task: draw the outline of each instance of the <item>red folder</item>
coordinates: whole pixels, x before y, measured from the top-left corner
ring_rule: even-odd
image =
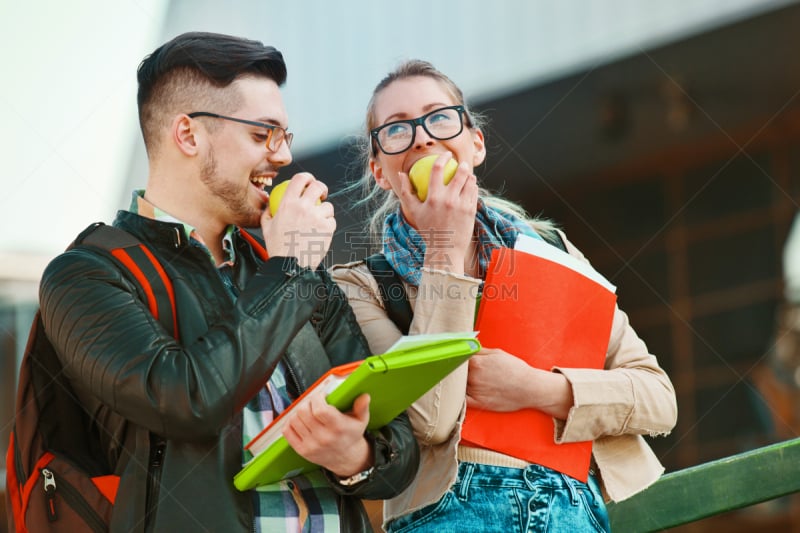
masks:
[[[482,346],[500,348],[522,359],[534,367],[549,370],[555,366],[577,368],[603,368],[616,302],[616,296],[611,285],[606,286],[558,262],[515,249],[502,248],[494,250],[486,278],[475,326]],[[513,412],[494,412],[468,407],[461,435],[465,444],[486,448],[553,469],[585,482],[588,478],[592,441],[556,444],[554,423],[551,416],[535,409],[526,409]]]

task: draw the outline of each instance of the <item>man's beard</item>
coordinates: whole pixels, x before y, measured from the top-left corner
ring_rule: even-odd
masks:
[[[246,227],[256,227],[260,225],[260,217],[266,205],[262,205],[260,209],[255,209],[249,201],[251,183],[249,181],[243,187],[229,181],[222,179],[218,172],[218,166],[215,159],[213,146],[209,151],[202,168],[200,177],[202,182],[211,193],[222,202],[232,215],[232,219],[228,223]]]

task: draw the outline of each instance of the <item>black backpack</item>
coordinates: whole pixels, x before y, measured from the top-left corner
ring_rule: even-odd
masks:
[[[91,421],[66,378],[55,350],[44,332],[41,316],[37,311],[33,321],[20,369],[14,419],[6,462],[6,502],[10,532],[59,532],[108,531],[119,479],[105,462],[98,435],[91,428]],[[84,230],[67,249],[86,247],[111,257],[139,288],[140,296],[160,323],[177,338],[177,326],[172,285],[160,263],[140,241],[125,231],[97,222]]]
[[[408,334],[413,314],[402,279],[391,266],[384,255],[379,252],[367,257],[365,263],[378,284],[379,292],[387,312],[388,317],[394,322],[403,335]],[[566,245],[558,232],[552,232],[553,238],[547,242],[566,252]]]

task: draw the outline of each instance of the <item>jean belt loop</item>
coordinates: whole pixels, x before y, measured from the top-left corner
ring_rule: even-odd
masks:
[[[469,487],[475,466],[472,462],[464,462],[460,464],[462,468],[461,477],[457,494],[458,499],[463,501],[467,500]]]
[[[577,481],[565,474],[561,473],[561,476],[570,494],[571,505],[577,505],[579,501],[579,496],[577,492],[578,488],[576,486]]]

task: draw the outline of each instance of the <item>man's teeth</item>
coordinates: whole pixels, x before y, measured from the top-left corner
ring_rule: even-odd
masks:
[[[262,187],[267,186],[271,186],[272,184],[272,177],[257,176],[256,177],[252,177],[250,181],[256,185],[258,185]]]

